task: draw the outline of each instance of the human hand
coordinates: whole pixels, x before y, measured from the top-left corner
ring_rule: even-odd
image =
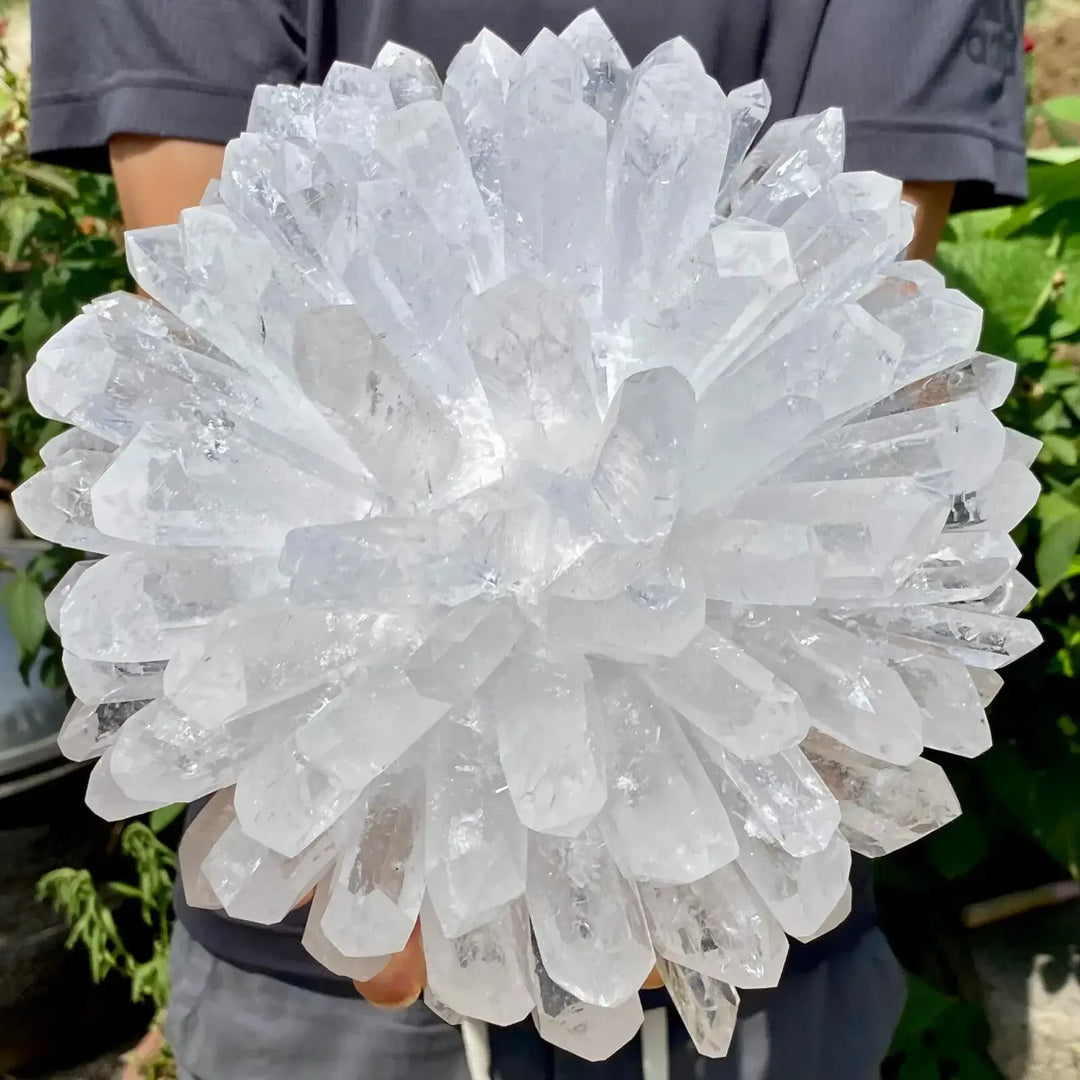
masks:
[[[404,1008],[412,1004],[420,997],[426,982],[426,972],[419,923],[417,923],[403,951],[393,955],[385,967],[372,979],[365,981],[353,981],[357,991],[367,1000],[376,1005],[386,1008]],[[655,966],[643,985],[643,989],[658,989],[664,984]]]
[[[393,955],[383,969],[372,978],[365,981],[354,980],[354,985],[359,993],[368,1001],[383,1008],[398,1009],[410,1006],[420,997],[426,982],[426,971],[419,922],[415,926],[404,949]]]

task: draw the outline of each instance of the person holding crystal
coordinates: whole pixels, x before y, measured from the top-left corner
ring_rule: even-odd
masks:
[[[356,984],[322,969],[300,944],[308,910],[302,907],[276,927],[257,926],[191,906],[178,885],[168,1029],[182,1080],[485,1080],[868,1080],[878,1074],[904,1000],[903,976],[876,923],[868,866],[853,866],[851,910],[842,907],[834,930],[810,944],[793,943],[779,987],[744,994],[734,1041],[726,1060],[700,1059],[677,1019],[667,1022],[665,994],[653,978],[642,992],[647,1019],[640,1038],[604,1062],[590,1064],[543,1043],[529,1024],[505,1029],[450,1026],[423,1007],[424,971],[418,932],[378,975]],[[173,223],[221,170],[224,143],[242,131],[256,84],[320,82],[333,59],[370,64],[387,39],[421,51],[444,73],[459,44],[487,27],[519,51],[545,26],[559,33],[588,5],[577,0],[251,0],[81,0],[32,0],[32,151],[43,160],[114,172],[128,229]],[[859,0],[598,0],[595,5],[634,64],[660,42],[680,34],[698,50],[707,68],[727,91],[764,78],[773,96],[769,122],[840,106],[846,114],[848,170],[876,170],[901,178],[917,216],[909,257],[931,260],[949,211],[1020,200],[1025,194],[1022,0],[896,0],[886,7]]]

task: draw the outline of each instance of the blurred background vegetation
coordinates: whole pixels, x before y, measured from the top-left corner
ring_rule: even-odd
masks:
[[[1044,647],[1009,669],[1004,689],[990,710],[996,745],[976,761],[942,758],[965,807],[963,816],[940,833],[878,864],[878,888],[884,923],[912,981],[909,1002],[886,1072],[890,1080],[999,1080],[1002,1074],[989,1055],[992,1032],[972,944],[980,928],[1080,894],[1080,357],[1080,0],[1032,0],[1030,7],[1030,201],[1020,206],[953,217],[938,258],[943,273],[986,308],[983,348],[1018,361],[1021,374],[1001,416],[1007,424],[1043,441],[1036,467],[1044,491],[1032,516],[1017,531],[1025,575],[1040,587],[1029,613],[1046,637]],[[0,98],[0,525],[10,537],[17,529],[8,498],[11,488],[39,468],[38,449],[59,427],[36,416],[25,399],[24,374],[39,345],[96,295],[128,286],[115,193],[108,179],[32,163],[26,153],[25,5],[10,7]],[[140,824],[125,835],[137,876],[99,889],[85,871],[70,867],[42,882],[41,895],[62,909],[72,927],[71,942],[87,948],[96,977],[129,977],[134,995],[163,1004],[172,853]],[[45,622],[43,599],[77,554],[52,548],[9,577],[3,598],[24,671],[39,657],[44,680],[62,684],[57,639]],[[150,956],[139,960],[128,951],[111,918],[112,904],[127,899],[156,933]],[[1080,982],[1080,954],[1066,976]],[[150,824],[157,832],[169,824],[166,814]]]

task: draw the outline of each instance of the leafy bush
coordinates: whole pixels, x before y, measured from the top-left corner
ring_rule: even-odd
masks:
[[[168,999],[168,959],[171,908],[176,856],[156,835],[170,820],[159,813],[157,819],[151,818],[149,824],[138,821],[126,825],[120,836],[121,851],[134,861],[135,883],[109,882],[101,892],[86,869],[60,868],[42,876],[37,887],[38,899],[50,902],[64,916],[70,927],[67,948],[81,945],[86,949],[93,979],[98,983],[115,971],[130,980],[132,1001],[150,1000],[160,1011]],[[117,901],[130,900],[138,902],[143,922],[151,929],[154,938],[150,957],[140,961],[124,942],[113,916],[113,905]]]
[[[132,1002],[150,1001],[156,1007],[153,1028],[160,1030],[169,993],[169,951],[171,936],[172,898],[177,856],[158,836],[184,808],[175,805],[151,814],[148,823],[130,822],[120,834],[120,850],[134,862],[134,883],[110,882],[100,891],[87,869],[61,868],[42,876],[37,887],[38,900],[50,902],[64,916],[69,927],[66,948],[84,947],[94,982],[100,982],[114,972],[130,981]],[[123,938],[114,915],[114,908],[125,901],[138,903],[142,920],[151,932],[150,956],[141,961]],[[156,1053],[141,1063],[143,1080],[167,1080],[176,1076],[171,1050],[162,1038]]]
[[[965,950],[964,906],[1067,875],[1080,880],[1080,723],[1080,466],[1080,149],[1062,147],[1030,154],[1030,199],[1025,205],[954,216],[939,251],[939,266],[949,280],[985,308],[983,349],[1018,361],[1018,383],[999,415],[1007,425],[1043,441],[1035,469],[1044,489],[1034,512],[1014,535],[1023,553],[1021,569],[1040,589],[1028,613],[1046,638],[1043,647],[1008,669],[1004,688],[990,710],[995,746],[974,762],[942,757],[965,810],[960,820],[878,866],[879,892],[890,935],[905,965],[923,977],[914,979],[888,1074],[903,1080],[936,1080],[947,1076],[978,1080],[1000,1076],[984,1053],[988,1035]],[[1040,105],[1040,116],[1071,117],[1076,101]]]
[[[1080,150],[1034,157],[1029,172],[1032,198],[1022,207],[965,215],[954,220],[940,260],[947,275],[985,308],[984,348],[1019,361],[1019,383],[1000,415],[1008,425],[1040,438],[1044,447],[1035,466],[1044,489],[1033,516],[1018,530],[1017,539],[1025,554],[1025,568],[1040,589],[1030,613],[1044,633],[1047,646],[1013,669],[994,711],[996,748],[975,763],[972,776],[986,799],[1028,834],[1073,876],[1080,878],[1080,733],[1075,720],[1080,664],[1080,438]]]
[[[10,67],[6,48],[0,38],[0,328],[0,500],[8,501],[12,489],[40,468],[39,448],[64,428],[61,424],[39,417],[26,397],[25,374],[40,345],[81,310],[82,305],[104,292],[127,288],[129,281],[123,254],[119,209],[111,180],[104,176],[62,169],[30,161],[27,150],[28,86],[25,78]],[[44,597],[80,555],[55,547],[35,559],[26,570],[15,575],[4,597],[11,629],[20,649],[24,678],[43,646],[42,679],[51,685],[63,685],[58,639],[45,623]]]
[[[12,68],[0,37],[0,395],[0,500],[8,501],[12,489],[42,467],[38,450],[64,426],[38,416],[26,398],[25,374],[40,345],[98,295],[131,285],[124,259],[119,209],[111,178],[57,168],[30,161],[27,148],[28,83]],[[120,850],[133,861],[133,880],[109,882],[99,889],[87,869],[59,868],[38,882],[38,896],[63,914],[69,926],[68,948],[85,948],[93,980],[100,981],[113,972],[130,981],[132,1001],[150,1001],[160,1013],[168,997],[168,962],[175,855],[158,835],[184,808],[171,806],[126,826],[120,835]],[[45,622],[44,598],[82,553],[52,545],[12,578],[3,596],[12,633],[20,649],[20,668],[25,679],[40,656],[42,680],[57,687],[64,684],[59,640]],[[142,959],[122,937],[113,912],[123,903],[137,903],[151,938],[149,955]],[[147,1063],[147,1080],[174,1074],[166,1047],[159,1059]]]

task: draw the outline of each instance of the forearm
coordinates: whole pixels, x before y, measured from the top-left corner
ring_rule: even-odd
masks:
[[[141,135],[119,134],[109,141],[110,161],[119,196],[125,228],[132,229],[175,223],[181,210],[198,204],[209,181],[220,176],[224,151],[222,145],[174,139],[164,139]]]
[[[110,157],[126,228],[138,228],[174,223],[182,209],[198,204],[209,181],[220,176],[224,151],[221,145],[180,140],[121,134],[109,141]],[[908,250],[908,258],[932,261],[949,213],[955,184],[948,182],[929,182],[911,181],[904,184],[904,197],[916,210],[915,236]]]
[[[932,263],[949,214],[956,183],[945,181],[910,181],[904,183],[903,198],[915,208],[915,235],[907,253],[908,259],[920,259]]]

